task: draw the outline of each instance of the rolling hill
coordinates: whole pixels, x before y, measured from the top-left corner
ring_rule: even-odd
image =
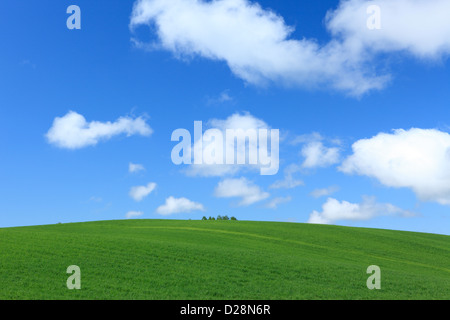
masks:
[[[376,229],[289,223],[237,221],[119,220],[0,229],[0,300],[19,299],[76,299],[237,300],[360,299],[450,299],[450,236]],[[81,290],[68,290],[67,285],[67,266],[78,265],[81,271]],[[366,283],[369,275],[365,272],[371,264],[381,268],[381,290],[368,290]]]

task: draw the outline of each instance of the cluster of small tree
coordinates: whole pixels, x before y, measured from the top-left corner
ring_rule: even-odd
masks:
[[[209,218],[206,218],[206,216],[203,216],[202,220],[237,220],[233,215],[231,218],[226,215],[224,216],[218,215],[217,218],[216,218],[209,216]]]

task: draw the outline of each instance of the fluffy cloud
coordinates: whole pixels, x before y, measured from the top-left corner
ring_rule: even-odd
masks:
[[[341,2],[339,8],[334,11],[330,11],[327,16],[327,27],[334,36],[343,39],[354,52],[368,51],[377,52],[405,51],[417,57],[433,59],[439,58],[450,53],[450,21],[447,16],[450,11],[450,2],[446,0],[379,0],[375,1],[369,0],[350,0]],[[381,28],[377,30],[371,30],[367,27],[368,13],[372,5],[378,6],[380,13]]]
[[[376,74],[375,57],[378,52],[404,51],[420,57],[435,58],[450,53],[450,22],[446,14],[450,9],[448,0],[402,0],[398,1],[382,0],[376,2],[381,8],[382,30],[370,30],[367,26],[367,21],[371,18],[367,10],[374,2],[370,0],[354,0],[342,1],[336,10],[327,12],[325,23],[333,38],[327,43],[320,46],[315,39],[291,39],[293,27],[287,25],[282,17],[270,10],[264,9],[258,4],[247,0],[217,0],[213,1],[193,0],[137,0],[134,6],[130,22],[131,29],[144,25],[152,26],[159,39],[159,43],[154,45],[183,57],[198,56],[227,63],[232,72],[249,83],[262,84],[269,82],[299,85],[306,87],[327,85],[354,95],[360,95],[370,90],[383,88],[391,78],[389,74]],[[137,45],[142,46],[137,39],[132,39]]]
[[[203,164],[192,164],[186,172],[188,175],[197,176],[229,176],[234,175],[245,169],[256,170],[269,170],[278,171],[279,161],[279,148],[278,141],[272,143],[271,130],[267,123],[246,112],[247,113],[235,113],[225,119],[210,119],[205,126],[207,130],[201,136],[202,140],[195,140],[191,150],[203,152]],[[261,141],[257,135],[255,139],[250,139],[249,131],[253,131],[258,134],[260,129],[267,130],[267,153],[270,159],[269,164],[262,163],[261,158]],[[207,158],[211,158],[212,151],[222,150],[221,164],[214,163],[210,164],[205,163]],[[234,150],[235,154],[235,159],[234,164],[226,164],[226,149]],[[210,135],[211,131],[208,129],[217,130],[223,138],[218,140]],[[227,130],[233,130],[235,134],[236,139],[227,139]],[[258,158],[256,164],[250,164],[249,158],[251,153]],[[242,148],[236,145],[236,141],[246,141]],[[236,159],[245,159],[244,164],[237,164]]]
[[[376,203],[375,198],[371,197],[364,197],[362,202],[358,204],[351,203],[346,201],[341,202],[330,197],[322,207],[322,212],[314,211],[311,213],[309,218],[308,223],[321,224],[332,224],[340,220],[367,220],[384,215],[390,215],[411,216],[412,213],[401,209],[391,204],[384,204]]]
[[[247,206],[252,204],[263,200],[269,197],[270,194],[261,190],[257,185],[243,177],[239,179],[226,179],[220,182],[216,188],[214,195],[220,198],[226,198],[237,197],[242,199],[238,204],[240,206]]]
[[[309,168],[326,167],[338,163],[340,159],[340,148],[336,146],[330,147],[325,146],[324,142],[326,141],[331,144],[336,145],[340,145],[341,141],[337,139],[327,139],[317,132],[310,133],[312,134],[307,134],[295,137],[291,143],[292,145],[303,144],[301,151],[301,155],[305,158],[301,166],[303,168]]]
[[[433,201],[446,205],[450,205],[450,137],[448,133],[433,129],[422,129],[414,128],[409,130],[395,130],[391,133],[381,133],[369,139],[360,140],[353,144],[353,154],[346,159],[339,169],[344,173],[364,175],[375,178],[383,184],[390,187],[402,187],[411,188],[422,201]]]
[[[131,219],[139,217],[143,215],[144,213],[141,211],[130,211],[128,212],[127,212],[125,216],[127,219]]]
[[[340,152],[339,148],[335,147],[325,147],[322,142],[318,141],[314,141],[307,144],[302,148],[301,153],[305,159],[302,165],[303,168],[307,168],[326,167],[335,164],[339,162]]]
[[[148,136],[152,134],[152,130],[145,120],[141,117],[133,119],[129,117],[122,117],[114,122],[99,122],[97,121],[87,122],[83,116],[73,111],[69,111],[65,116],[55,118],[52,126],[47,133],[46,137],[49,143],[61,148],[74,149],[78,149],[95,145],[102,140],[107,140],[117,135],[126,134],[127,136],[136,135]]]
[[[172,197],[167,198],[164,205],[159,206],[156,210],[157,213],[161,215],[169,215],[177,213],[187,213],[193,211],[203,211],[205,210],[203,205],[199,203],[194,202],[186,198],[176,198]]]
[[[259,4],[244,0],[222,1],[174,0],[170,1],[160,0],[140,0],[135,3],[130,23],[131,30],[140,25],[153,25],[159,38],[159,47],[171,51],[178,56],[201,56],[205,58],[226,62],[234,74],[250,83],[261,85],[270,82],[308,86],[329,83],[333,87],[358,94],[367,90],[382,87],[384,82],[383,78],[365,76],[365,72],[355,67],[340,42],[334,41],[322,47],[313,39],[294,40],[289,37],[295,29],[286,25],[283,18],[272,11],[263,9]]]
[[[137,173],[137,172],[145,170],[145,167],[143,165],[139,164],[135,164],[130,162],[129,165],[129,172],[132,173]]]
[[[135,201],[141,201],[153,191],[156,187],[157,186],[156,183],[150,182],[152,183],[149,183],[145,186],[136,186],[131,188],[129,194]]]

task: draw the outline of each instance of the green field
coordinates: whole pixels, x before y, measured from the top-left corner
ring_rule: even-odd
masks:
[[[338,299],[450,299],[450,236],[374,229],[291,223],[227,221],[128,220],[79,223],[0,229],[0,299],[125,299],[192,300],[203,299],[220,300],[255,299],[259,300]],[[367,269],[371,264],[381,267],[381,290],[369,290],[366,285]],[[70,275],[65,272],[69,265],[78,265],[81,271],[81,290],[69,290],[65,284]]]

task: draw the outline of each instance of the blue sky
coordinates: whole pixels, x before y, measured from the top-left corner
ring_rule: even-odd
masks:
[[[308,222],[450,234],[450,188],[449,83],[450,26],[446,19],[417,16],[417,12],[445,12],[446,1],[418,1],[421,11],[410,1],[288,1],[149,1],[7,1],[0,2],[0,134],[0,192],[0,227],[130,218],[199,219],[203,216],[230,215],[242,220]],[[171,150],[177,144],[170,139],[174,129],[183,128],[193,133],[194,121],[231,123],[237,118],[247,124],[260,121],[269,128],[280,130],[280,163],[277,175],[263,176],[257,171],[239,167],[235,172],[210,176],[189,174],[189,166],[172,164]],[[77,136],[69,137],[64,130],[56,131],[55,136],[66,145],[47,139],[56,119],[65,119],[71,110],[88,123],[103,124],[110,135],[99,135],[94,145]],[[363,27],[369,16],[365,10],[372,3],[381,7],[381,30],[369,30]],[[66,8],[73,3],[81,8],[81,30],[68,30]],[[150,187],[138,201],[130,193],[133,187],[146,187]],[[143,170],[130,173],[130,163],[142,165]],[[80,147],[72,148],[66,144],[74,138]],[[246,195],[255,201],[242,205]],[[121,127],[117,124],[120,118],[129,121]],[[67,121],[64,126],[73,126],[75,122]]]

